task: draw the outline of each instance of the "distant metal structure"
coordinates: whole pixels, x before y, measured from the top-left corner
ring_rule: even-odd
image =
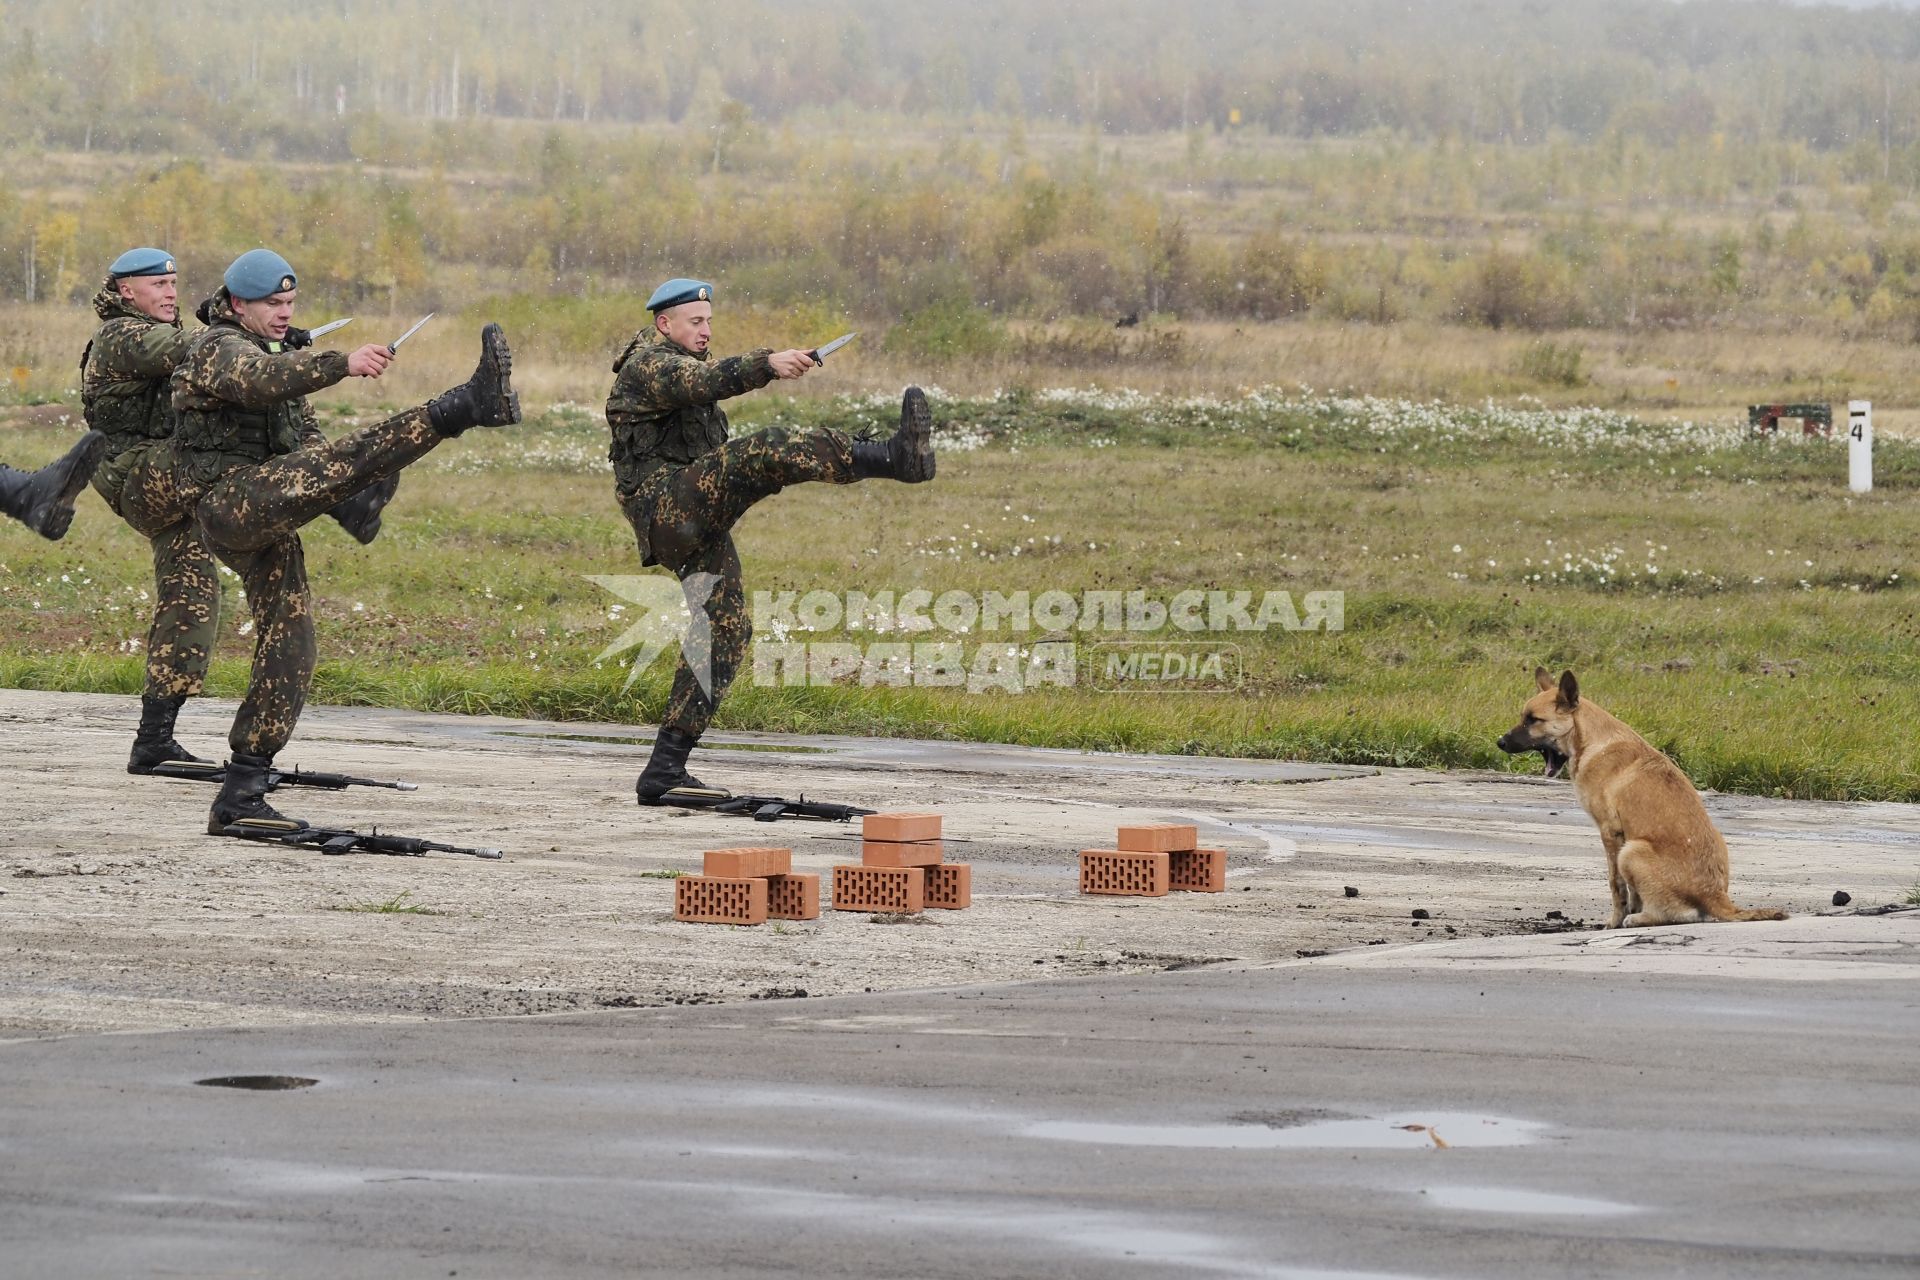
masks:
[[[1803,436],[1831,436],[1833,425],[1832,405],[1827,403],[1787,403],[1783,404],[1755,405],[1749,407],[1749,423],[1752,434],[1777,433],[1779,420],[1783,418],[1797,419],[1802,423]]]

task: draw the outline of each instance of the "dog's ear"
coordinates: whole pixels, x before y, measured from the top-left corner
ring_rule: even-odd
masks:
[[[1562,673],[1558,686],[1557,706],[1571,711],[1578,705],[1579,693],[1577,681],[1573,673],[1569,670]]]
[[[1553,679],[1547,669],[1543,666],[1536,666],[1534,674],[1538,690],[1545,691],[1554,687]]]

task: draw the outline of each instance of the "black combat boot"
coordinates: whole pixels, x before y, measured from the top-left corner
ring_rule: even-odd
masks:
[[[521,420],[519,400],[511,385],[511,355],[500,325],[490,323],[483,328],[481,358],[475,371],[468,381],[434,398],[427,406],[433,429],[443,437],[456,437],[473,425],[498,426],[515,424]]]
[[[269,756],[254,756],[234,751],[226,764],[222,788],[211,808],[208,825],[209,834],[222,835],[228,825],[244,820],[275,823],[287,830],[304,830],[309,824],[301,820],[287,818],[265,802],[273,758]]]
[[[900,427],[887,441],[855,441],[853,447],[855,479],[890,478],[909,483],[929,481],[934,477],[936,461],[932,443],[932,416],[924,391],[915,386],[907,389],[903,396]]]
[[[381,529],[381,512],[396,492],[399,482],[399,472],[374,483],[335,506],[329,514],[363,546],[374,541]]]
[[[163,698],[144,694],[140,722],[127,767],[128,774],[151,775],[159,764],[174,762],[205,764],[210,763],[190,753],[174,739],[175,720],[185,700],[184,695]]]
[[[636,783],[638,804],[650,806],[690,802],[695,803],[728,799],[731,793],[722,788],[708,786],[687,772],[686,765],[689,754],[697,743],[697,738],[674,729],[661,727],[648,763]]]
[[[74,512],[75,500],[107,453],[109,445],[105,434],[90,430],[65,456],[34,472],[23,472],[0,464],[0,512],[18,519],[50,541],[62,538],[69,528]]]

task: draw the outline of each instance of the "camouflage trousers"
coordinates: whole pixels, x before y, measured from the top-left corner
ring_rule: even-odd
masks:
[[[649,477],[623,509],[633,525],[643,557],[669,568],[683,583],[694,574],[707,573],[718,579],[703,605],[711,633],[710,685],[704,690],[683,652],[660,724],[697,739],[709,726],[746,653],[753,632],[739,557],[729,531],[754,504],[791,484],[817,480],[844,485],[855,479],[849,437],[837,431],[819,430],[802,433],[778,427],[727,442],[685,466],[666,468]]]
[[[201,531],[190,515],[159,529],[139,530],[150,542],[155,576],[155,609],[147,640],[144,694],[160,698],[196,696],[202,693],[218,629],[220,594],[216,560]],[[122,515],[122,498],[129,484],[144,485],[146,469],[156,461],[165,466],[170,456],[164,442],[150,439],[114,455],[96,471],[91,482],[112,511]]]
[[[220,457],[168,444],[165,465],[150,466],[142,471],[143,484],[129,486],[123,498],[126,519],[140,531],[188,519],[218,558],[240,575],[256,630],[250,680],[228,739],[232,751],[270,757],[284,748],[301,714],[316,662],[316,646],[303,549],[297,530],[375,481],[394,474],[441,442],[423,406],[332,442],[317,442],[261,462],[224,466]]]

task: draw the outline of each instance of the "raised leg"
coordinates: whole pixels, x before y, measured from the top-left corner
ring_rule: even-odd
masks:
[[[198,505],[198,515],[213,544],[225,552],[267,549],[376,481],[390,477],[431,450],[445,437],[434,429],[427,409],[422,406],[328,443],[308,446],[229,473],[208,490]]]
[[[748,509],[791,484],[813,481],[848,483],[855,479],[850,439],[840,432],[822,429],[803,433],[772,427],[761,433],[730,441],[674,473],[654,505],[650,539],[655,557],[662,565],[691,564],[731,529]]]

